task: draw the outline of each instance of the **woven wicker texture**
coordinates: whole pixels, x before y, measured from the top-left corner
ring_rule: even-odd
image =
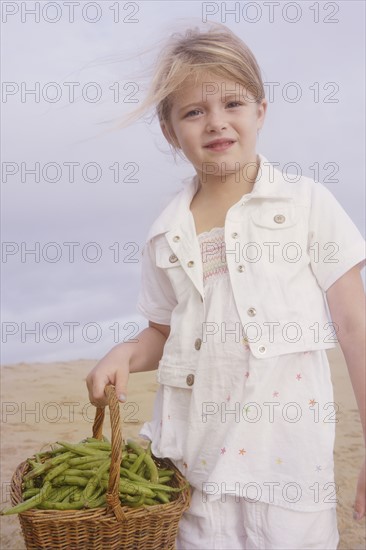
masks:
[[[190,503],[190,490],[187,486],[180,492],[174,494],[175,499],[168,503],[137,508],[121,506],[118,491],[119,485],[122,444],[122,438],[119,405],[113,386],[106,386],[110,415],[112,439],[111,463],[107,496],[107,507],[88,510],[76,510],[64,511],[31,509],[18,515],[27,550],[115,550],[119,549],[130,550],[174,550],[179,520]],[[24,461],[17,468],[12,477],[10,493],[12,505],[22,502],[22,481],[29,468],[28,462]],[[152,457],[159,468],[167,468],[175,471],[171,484],[175,487],[183,487],[186,483],[185,478],[169,459]],[[93,427],[93,437],[101,439],[105,410],[97,408]]]

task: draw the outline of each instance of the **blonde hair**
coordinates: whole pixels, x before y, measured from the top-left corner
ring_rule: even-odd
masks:
[[[260,68],[253,54],[247,45],[227,27],[220,23],[211,23],[211,28],[200,29],[198,26],[173,33],[164,44],[153,69],[153,77],[145,99],[139,107],[125,117],[117,124],[117,128],[122,128],[130,124],[139,118],[151,107],[155,105],[155,113],[158,117],[160,125],[165,126],[173,152],[179,151],[171,132],[170,117],[173,95],[188,77],[193,77],[195,82],[204,74],[210,74],[242,84],[255,99],[255,103],[260,103],[265,94]]]

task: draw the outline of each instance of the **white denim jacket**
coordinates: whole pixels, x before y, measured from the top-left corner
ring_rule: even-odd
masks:
[[[334,348],[337,342],[336,333],[337,327],[332,322],[327,305],[325,291],[341,276],[360,261],[365,266],[365,242],[357,227],[329,190],[309,177],[303,176],[292,182],[294,175],[284,174],[259,153],[260,166],[253,189],[228,210],[225,221],[225,239],[227,264],[236,305],[242,324],[241,329],[252,354],[258,359],[296,352]],[[197,366],[197,355],[211,333],[218,330],[225,332],[225,327],[218,327],[206,319],[202,259],[193,216],[189,206],[200,184],[195,174],[169,203],[151,226],[142,254],[142,277],[137,309],[142,315],[153,322],[170,325],[171,329],[158,369],[158,382],[176,387],[187,388],[192,387]]]

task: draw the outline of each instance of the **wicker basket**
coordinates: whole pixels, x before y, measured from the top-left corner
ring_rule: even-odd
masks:
[[[121,506],[118,490],[120,472],[122,441],[119,406],[114,387],[109,385],[106,390],[110,412],[112,439],[111,464],[108,489],[106,497],[107,507],[87,510],[55,511],[51,510],[31,509],[18,515],[27,550],[112,550],[116,549],[133,550],[174,550],[180,517],[189,506],[191,497],[190,488],[186,486],[186,480],[172,462],[168,459],[153,458],[159,467],[173,469],[175,472],[171,484],[176,487],[184,487],[182,491],[174,494],[176,498],[169,503],[136,508]],[[28,462],[24,461],[17,468],[12,477],[10,494],[13,506],[22,501],[22,480],[29,467]],[[97,408],[93,427],[93,437],[101,439],[104,416],[104,408]]]

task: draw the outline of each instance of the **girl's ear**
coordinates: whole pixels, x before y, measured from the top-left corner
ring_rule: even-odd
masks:
[[[261,104],[257,104],[257,110],[258,120],[262,122],[260,129],[263,126],[267,108],[268,104],[267,100],[264,97],[260,103]]]

